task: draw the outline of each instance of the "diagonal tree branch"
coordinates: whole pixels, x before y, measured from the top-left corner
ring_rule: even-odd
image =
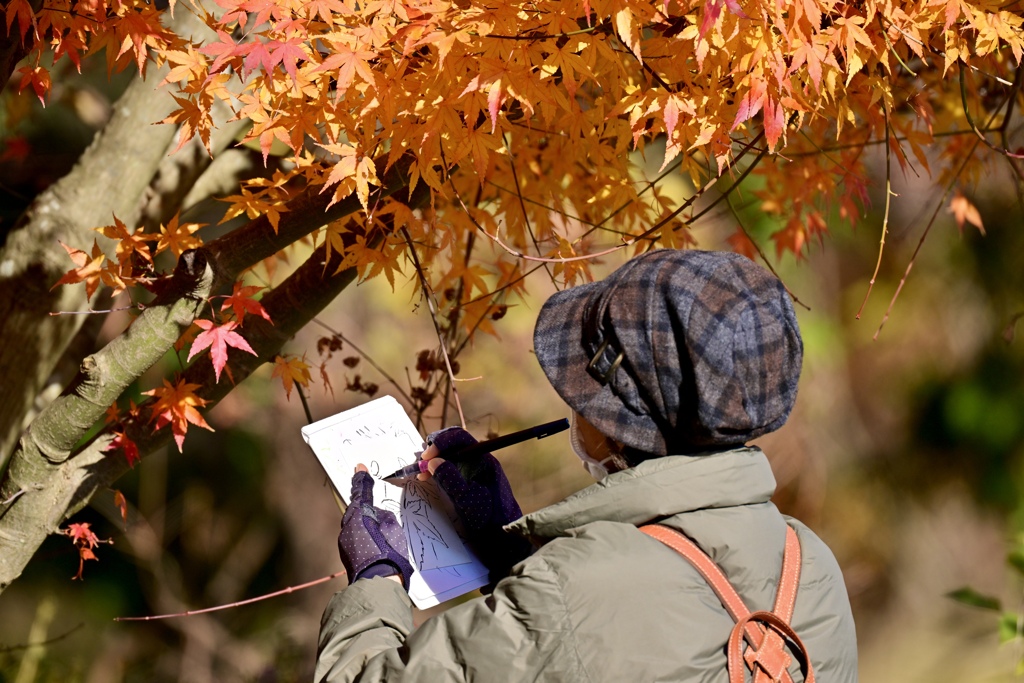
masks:
[[[156,302],[144,311],[125,332],[99,351],[84,360],[79,374],[69,387],[35,419],[24,435],[0,486],[0,558],[0,592],[20,574],[25,564],[47,535],[56,529],[73,492],[59,485],[61,463],[67,462],[77,444],[125,389],[162,357],[199,311],[209,294],[214,274],[201,250],[183,253],[171,282],[167,303]]]
[[[265,214],[228,234],[205,245],[214,267],[216,277],[214,291],[233,282],[242,271],[271,256],[322,226],[356,211],[361,205],[355,193],[329,206],[334,193],[320,185],[310,186],[287,203],[287,211],[282,212],[276,231]],[[368,204],[372,205],[408,186],[411,155],[404,156],[387,169],[387,155],[375,160],[377,176],[382,185],[369,194]]]
[[[7,85],[18,62],[28,54],[34,43],[33,31],[29,31],[22,40],[19,32],[18,21],[8,26],[5,22],[0,24],[0,71],[0,92]],[[29,4],[34,14],[38,14],[43,4],[43,0],[30,0]]]
[[[105,372],[112,369],[107,363],[94,363],[99,370],[90,382],[76,382],[76,388],[101,385],[103,392],[88,399],[90,413],[72,418],[53,441],[41,448],[35,445],[36,424],[47,424],[68,414],[68,406],[59,400],[38,418],[23,442],[23,449],[34,449],[31,454],[19,451],[0,489],[0,537],[0,592],[19,576],[44,538],[67,517],[81,509],[98,489],[108,486],[130,467],[120,452],[107,453],[113,437],[109,432],[103,432],[70,458],[71,449],[127,385],[112,382],[107,386]],[[188,368],[183,376],[186,382],[201,385],[195,393],[213,405],[264,363],[271,361],[285,344],[356,278],[356,267],[335,272],[344,255],[335,252],[328,261],[325,244],[320,246],[301,267],[260,301],[275,324],[254,317],[247,321],[245,337],[257,355],[232,354],[228,367],[234,382],[217,382],[211,364],[202,359]],[[93,357],[107,354],[121,339],[126,353],[117,353],[129,384],[171,347],[183,328],[189,324],[203,303],[196,298],[208,296],[210,281],[204,280],[204,289],[166,305],[147,308],[126,333]],[[169,443],[170,429],[153,430],[151,425],[130,425],[129,434],[144,456]],[[302,220],[294,216],[295,225],[306,224],[312,230],[330,219],[310,209]],[[420,207],[429,200],[429,189],[422,183],[409,201]],[[139,326],[143,319],[155,321],[155,329],[144,336]],[[376,244],[383,240],[384,230],[375,228],[369,243]],[[212,265],[205,248],[191,253],[200,254]],[[133,351],[147,357],[131,363]],[[207,271],[209,280],[213,280],[212,268]]]
[[[0,339],[0,367],[17,367],[20,371],[8,374],[0,385],[0,475],[19,435],[25,415],[82,322],[82,316],[48,316],[52,310],[82,310],[86,304],[83,288],[49,289],[69,267],[67,257],[57,240],[87,251],[95,235],[91,228],[110,224],[114,213],[128,225],[134,225],[140,214],[142,199],[176,132],[172,125],[152,126],[169,114],[175,104],[169,90],[156,87],[169,71],[169,66],[148,68],[146,79],[135,78],[115,106],[111,120],[97,136],[70,173],[39,195],[15,226],[0,252]],[[178,12],[172,29],[185,36],[203,30],[191,12]]]

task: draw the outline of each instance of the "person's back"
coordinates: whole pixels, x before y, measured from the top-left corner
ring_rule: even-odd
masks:
[[[719,567],[751,612],[772,611],[782,572],[788,525],[795,529],[801,558],[793,617],[770,614],[745,631],[753,643],[765,632],[788,649],[790,678],[800,683],[812,668],[816,681],[847,683],[857,680],[855,629],[840,569],[826,545],[798,521],[785,519],[770,501],[776,485],[764,453],[743,444],[784,424],[794,402],[803,349],[792,308],[780,283],[757,266],[735,255],[665,250],[635,259],[605,280],[557,293],[542,308],[535,333],[535,351],[548,379],[573,410],[572,446],[597,483],[550,507],[522,517],[498,462],[490,455],[469,481],[443,455],[472,437],[460,430],[438,432],[424,455],[429,473],[449,496],[496,583],[492,594],[454,607],[413,630],[401,538],[382,536],[380,519],[388,519],[358,492],[372,485],[364,471],[354,477],[353,498],[338,546],[354,584],[335,596],[324,615],[317,669],[317,681],[728,681],[726,644],[736,624],[707,580],[683,556],[639,528],[658,523],[685,535]],[[758,670],[757,683],[784,679],[785,652],[754,644],[735,668]],[[528,538],[536,549],[530,555],[519,536]]]
[[[325,616],[320,643],[341,656],[321,651],[317,680],[326,683],[345,681],[727,681],[724,642],[734,624],[707,583],[680,555],[640,532],[637,526],[655,520],[688,535],[721,567],[750,609],[770,609],[778,586],[787,521],[769,500],[775,485],[767,460],[759,450],[744,448],[701,457],[681,456],[655,459],[615,474],[559,503],[517,520],[510,527],[542,545],[537,552],[516,566],[487,599],[456,606],[412,631],[407,602],[399,587],[378,581],[364,602],[373,601],[373,613],[390,615],[374,633],[366,630],[353,596],[339,592]],[[825,544],[799,522],[787,520],[797,531],[804,559],[792,625],[809,651],[817,681],[844,683],[857,681],[854,624],[839,567]],[[793,654],[790,671],[795,683],[804,680],[798,655]],[[350,637],[364,640],[357,651]]]

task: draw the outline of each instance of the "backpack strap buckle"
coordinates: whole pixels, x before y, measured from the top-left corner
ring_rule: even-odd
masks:
[[[708,583],[736,623],[729,636],[727,646],[729,683],[744,683],[744,668],[749,668],[753,675],[754,683],[793,683],[788,668],[792,660],[785,648],[787,639],[801,656],[805,669],[805,683],[815,683],[810,659],[805,646],[789,624],[792,617],[800,575],[801,555],[799,540],[793,528],[787,525],[787,530],[782,569],[773,610],[751,612],[718,566],[691,540],[680,532],[659,524],[640,526],[641,531],[676,551],[692,564]],[[748,645],[746,652],[741,651],[745,639]]]

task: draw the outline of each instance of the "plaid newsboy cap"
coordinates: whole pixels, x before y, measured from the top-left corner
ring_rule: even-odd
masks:
[[[679,454],[738,444],[779,428],[786,421],[795,401],[802,358],[802,342],[792,304],[780,280],[750,260],[734,253],[668,249],[652,251],[631,260],[603,280],[574,287],[552,295],[540,311],[534,334],[535,353],[551,384],[567,404],[604,434],[648,455]]]

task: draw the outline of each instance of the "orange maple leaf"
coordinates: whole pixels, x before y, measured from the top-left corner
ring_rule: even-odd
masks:
[[[119,263],[124,263],[130,260],[133,254],[137,254],[143,259],[151,263],[152,259],[149,247],[145,242],[158,240],[157,236],[144,233],[141,229],[137,229],[133,232],[129,232],[125,224],[114,215],[114,225],[97,228],[93,229],[106,237],[118,240],[115,254]]]
[[[986,233],[980,213],[974,204],[969,200],[958,190],[956,190],[948,208],[948,211],[953,214],[959,230],[962,237],[964,224],[969,223],[977,228],[983,236]]]
[[[84,523],[71,523],[68,528],[63,530],[63,533],[70,538],[79,552],[79,567],[78,571],[72,580],[81,579],[85,560],[98,560],[92,549],[101,543],[112,543],[113,541],[109,539],[99,539],[90,527],[90,523],[86,522]]]
[[[83,251],[70,247],[62,242],[59,243],[66,251],[71,259],[77,267],[69,271],[56,282],[50,290],[54,289],[59,285],[85,282],[86,286],[87,300],[93,295],[101,282],[102,274],[102,265],[106,257],[95,240],[91,257]]]
[[[184,251],[202,246],[203,242],[201,238],[192,235],[207,224],[184,223],[179,225],[179,217],[177,213],[165,226],[161,226],[161,233],[158,239],[156,255],[170,249],[175,257],[179,257]]]
[[[128,505],[127,500],[123,493],[118,490],[113,490],[114,498],[114,503],[119,509],[126,530],[127,528],[127,523]]]
[[[211,431],[215,431],[206,422],[197,409],[206,405],[209,402],[194,395],[194,390],[200,388],[198,384],[187,383],[184,379],[180,379],[173,385],[164,378],[164,386],[142,393],[157,399],[151,409],[151,422],[155,420],[157,430],[170,423],[174,438],[180,452],[189,423]]]
[[[230,346],[254,355],[258,355],[243,338],[233,330],[239,325],[234,320],[218,326],[213,321],[198,319],[193,322],[204,330],[196,338],[191,348],[187,360],[191,360],[196,354],[209,347],[211,359],[214,367],[217,383],[227,361],[227,347]]]
[[[287,359],[281,356],[277,356],[274,360],[275,365],[272,373],[272,377],[280,377],[286,391],[286,396],[290,401],[290,394],[293,387],[296,383],[307,388],[311,380],[310,367],[303,358],[294,357]]]
[[[265,288],[260,286],[243,286],[241,281],[234,283],[232,295],[227,297],[221,308],[221,313],[231,307],[237,321],[241,324],[246,313],[258,315],[273,324],[273,322],[259,301],[253,299],[252,295]]]
[[[757,255],[757,250],[755,245],[745,232],[740,228],[727,239],[730,248],[736,253],[741,254],[753,261],[756,261]]]

